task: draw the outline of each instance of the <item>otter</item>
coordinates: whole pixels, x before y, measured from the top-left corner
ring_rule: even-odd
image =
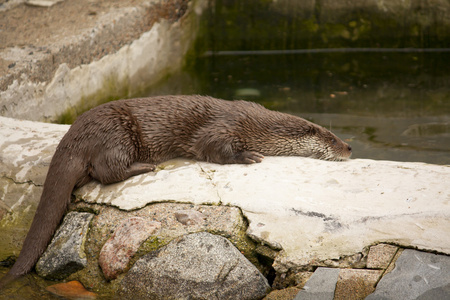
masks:
[[[261,162],[265,156],[301,156],[327,160],[345,160],[352,154],[351,147],[325,128],[293,115],[269,110],[258,104],[241,100],[228,101],[205,96],[159,96],[154,97],[113,101],[96,107],[79,116],[61,140],[51,161],[38,207],[18,258],[12,268],[0,281],[0,287],[31,271],[37,261],[47,247],[69,204],[72,191],[93,180],[97,180],[104,185],[122,181],[132,176],[153,171],[157,164],[173,158],[180,157],[221,164],[248,164]]]

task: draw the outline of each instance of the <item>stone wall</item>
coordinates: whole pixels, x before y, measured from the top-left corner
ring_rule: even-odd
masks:
[[[32,7],[22,4],[0,13],[0,28],[5,28],[1,34],[1,41],[5,48],[0,48],[0,115],[31,120],[70,123],[76,115],[103,102],[116,99],[141,95],[143,91],[153,84],[175,72],[183,66],[185,55],[195,37],[196,27],[196,16],[193,2],[185,0],[151,1],[130,1],[132,0],[97,4],[87,1],[64,1],[49,8],[39,7]],[[19,23],[18,19],[28,21]],[[197,7],[197,12],[202,11]]]

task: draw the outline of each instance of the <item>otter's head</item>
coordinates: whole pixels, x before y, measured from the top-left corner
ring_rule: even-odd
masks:
[[[326,160],[340,161],[348,159],[352,153],[352,147],[340,139],[330,131],[322,127],[297,116],[275,112],[270,118],[266,117],[258,122],[259,128],[257,134],[254,129],[255,123],[249,122],[240,125],[245,130],[243,136],[247,137],[245,141],[247,150],[256,151],[264,155],[273,156],[300,156]]]
[[[303,156],[326,160],[338,161],[347,159],[351,156],[352,152],[351,146],[343,141],[331,132],[323,127],[310,123],[309,125],[299,138],[299,140],[302,145]]]

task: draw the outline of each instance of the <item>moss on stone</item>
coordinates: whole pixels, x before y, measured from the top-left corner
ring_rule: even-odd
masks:
[[[63,113],[58,117],[56,123],[63,124],[72,124],[79,115],[88,110],[94,107],[104,103],[119,99],[126,98],[129,94],[129,87],[127,82],[119,82],[116,76],[112,76],[103,81],[103,87],[95,93],[87,96],[83,96],[79,101],[77,105],[69,108]]]
[[[140,257],[145,254],[158,250],[169,243],[171,241],[169,241],[157,236],[150,236],[147,240],[142,243],[135,256]]]

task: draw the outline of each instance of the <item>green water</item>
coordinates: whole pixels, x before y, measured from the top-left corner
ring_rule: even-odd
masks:
[[[404,161],[417,161],[440,164],[450,164],[450,67],[450,52],[424,53],[419,52],[409,53],[377,52],[327,53],[272,54],[253,52],[249,54],[241,53],[226,55],[199,55],[190,69],[182,74],[178,74],[156,89],[150,90],[149,95],[173,93],[180,94],[203,94],[225,99],[244,99],[259,102],[271,109],[287,112],[304,117],[330,129],[351,144],[354,150],[353,158],[365,158]]]
[[[417,161],[440,164],[450,164],[450,70],[447,66],[450,61],[450,53],[317,53],[311,54],[244,55],[208,56],[198,57],[196,66],[191,71],[175,76],[157,89],[152,90],[149,94],[181,93],[186,94],[203,94],[225,99],[245,99],[259,102],[269,108],[296,114],[330,129],[353,146],[353,158],[364,158],[406,161]]]
[[[258,0],[218,0],[209,2],[201,18],[198,40],[187,61],[185,72],[175,75],[157,88],[153,88],[147,95],[168,94],[203,94],[225,99],[245,99],[259,102],[269,108],[299,115],[329,128],[352,145],[354,158],[364,158],[406,161],[417,161],[440,164],[450,164],[450,31],[438,8],[431,6],[417,7],[413,5],[391,10],[363,3],[343,4],[339,2],[318,1],[314,2]]]
[[[261,95],[254,98],[268,107],[300,115],[331,129],[352,144],[354,151],[353,157],[409,161],[420,161],[445,164],[450,163],[450,71],[444,67],[450,60],[450,53],[441,54],[371,53],[321,53],[311,54],[240,57],[212,57],[204,59],[199,68],[208,70],[219,79],[210,79],[202,73],[199,80],[209,82],[204,85],[206,93],[229,99],[234,98],[241,88],[253,88],[259,91]]]

